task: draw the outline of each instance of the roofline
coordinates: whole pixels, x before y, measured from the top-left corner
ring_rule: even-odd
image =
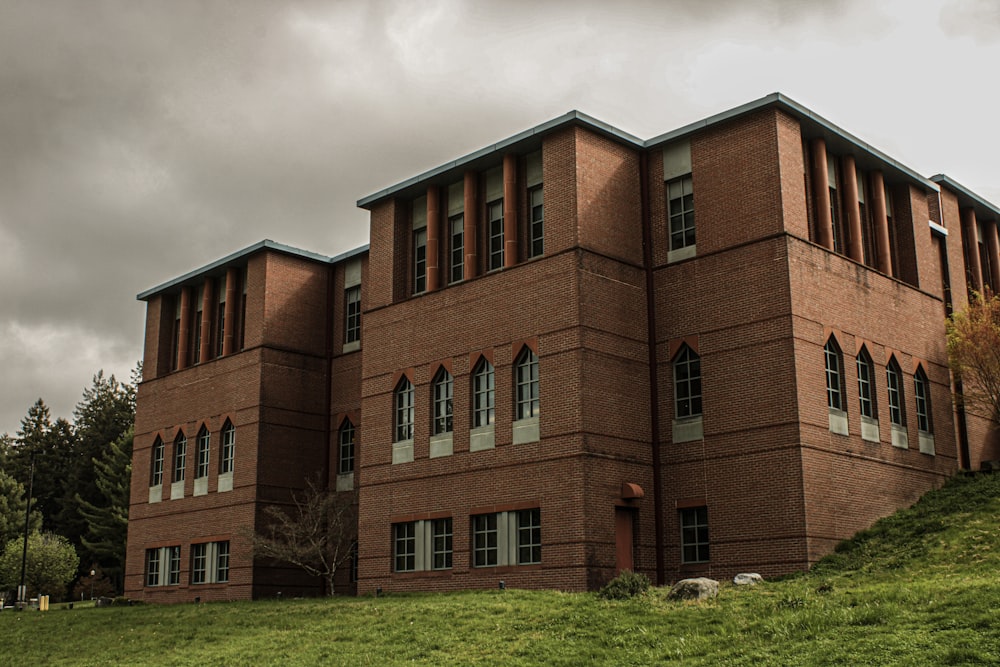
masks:
[[[368,243],[362,246],[333,257],[311,252],[266,239],[228,255],[211,263],[188,272],[178,277],[139,293],[136,298],[141,301],[145,301],[158,294],[189,283],[196,278],[233,264],[262,250],[270,250],[312,261],[327,264],[337,263],[367,252],[369,248]]]
[[[978,207],[983,208],[990,212],[994,217],[1000,219],[1000,208],[959,183],[950,177],[944,174],[938,174],[931,176],[931,180],[948,188],[959,194],[960,206],[962,205],[961,199],[964,197],[971,200],[974,208],[978,205]]]
[[[405,180],[362,198],[357,201],[356,205],[361,208],[366,208],[376,202],[387,198],[410,187],[495,153],[500,153],[511,146],[529,139],[543,135],[565,126],[579,125],[610,137],[618,141],[640,148],[644,145],[642,140],[609,124],[576,110],[572,110],[566,114],[542,123],[529,129]]]
[[[861,151],[868,153],[880,161],[888,164],[909,178],[917,182],[927,189],[935,192],[939,191],[938,185],[921,174],[892,158],[878,149],[778,91],[763,97],[658,136],[645,142],[643,147],[648,148],[681,138],[707,128],[764,108],[775,107],[783,110],[800,119],[804,119],[816,124],[825,131],[842,139]]]

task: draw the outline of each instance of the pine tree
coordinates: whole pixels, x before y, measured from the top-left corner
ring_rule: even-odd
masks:
[[[24,529],[26,502],[26,495],[25,488],[15,479],[0,468],[0,545],[4,545],[20,536],[23,537]],[[41,517],[36,510],[30,515],[29,532],[38,532],[41,528]]]

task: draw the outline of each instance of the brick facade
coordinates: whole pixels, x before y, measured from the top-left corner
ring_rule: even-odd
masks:
[[[357,579],[344,571],[339,590],[353,592],[518,587],[594,590],[627,566],[663,582],[698,573],[722,578],[747,569],[769,576],[806,568],[840,541],[914,499],[955,472],[1000,457],[990,425],[953,407],[943,325],[948,311],[967,304],[969,250],[962,216],[982,226],[986,267],[999,266],[995,227],[1000,210],[944,176],[926,180],[779,94],[646,142],[574,113],[360,201],[371,213],[370,247],[329,259],[266,241],[139,296],[148,303],[144,381],[139,387],[126,586],[129,596],[168,602],[320,593],[320,584],[293,569],[254,561],[247,540],[269,505],[286,505],[311,476],[358,492]],[[194,544],[229,544],[228,581],[194,583]],[[180,577],[150,586],[148,553],[180,546]],[[361,285],[361,345],[345,341],[347,290]],[[339,431],[347,423],[357,428],[353,474],[337,475]],[[175,441],[182,431],[189,440],[183,497],[171,499]],[[204,425],[212,441],[210,474],[196,487],[196,436]],[[218,466],[225,425],[235,427],[236,453],[228,479]],[[157,439],[164,444],[163,483],[154,490],[151,458]],[[886,371],[897,364],[901,403],[891,405]],[[216,347],[220,325],[233,340]],[[840,355],[831,377],[830,348]],[[245,292],[245,314],[233,301]],[[995,274],[979,272],[989,289]]]

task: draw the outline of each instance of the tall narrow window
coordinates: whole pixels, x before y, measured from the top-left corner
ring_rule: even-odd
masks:
[[[160,586],[160,561],[161,549],[148,549],[146,552],[146,586]]]
[[[541,563],[541,540],[540,511],[538,508],[517,511],[517,562],[520,565]]]
[[[520,420],[538,416],[539,412],[539,382],[538,359],[534,352],[526,346],[515,363],[516,391],[516,418]]]
[[[874,226],[874,221],[866,201],[867,183],[864,173],[859,168],[856,172],[856,177],[858,196],[858,202],[862,233],[863,263],[873,267],[877,265],[876,234]]]
[[[208,582],[208,543],[192,544],[191,551],[191,584],[203,584]]]
[[[413,439],[414,413],[414,393],[413,386],[407,378],[403,377],[400,381],[395,391],[395,441],[399,442]]]
[[[201,286],[197,289],[195,321],[192,328],[193,334],[192,347],[193,363],[197,364],[201,362],[201,341],[204,334],[202,324],[204,304],[204,286]]]
[[[166,547],[167,573],[166,585],[180,585],[180,569],[181,561],[180,546]]]
[[[229,581],[230,557],[230,543],[227,541],[215,543],[216,547],[216,574],[215,581],[220,583]]]
[[[464,277],[464,214],[459,214],[449,218],[449,268],[450,272],[449,277],[449,282],[454,283],[462,281]]]
[[[874,368],[867,349],[863,347],[856,359],[858,378],[859,404],[861,416],[871,419],[877,419],[877,404],[874,398],[876,394]]]
[[[355,458],[355,428],[353,424],[350,420],[345,420],[339,432],[339,441],[338,474],[349,474],[354,472]]]
[[[413,232],[414,272],[413,293],[418,294],[426,291],[426,272],[427,268],[426,247],[426,229],[421,229]]]
[[[445,569],[450,569],[452,566],[453,544],[452,521],[451,517],[433,520],[431,525],[432,535],[432,569],[438,570]]]
[[[503,200],[499,200],[488,203],[487,208],[489,231],[489,244],[488,267],[490,271],[502,268],[504,263],[504,223]]]
[[[394,524],[394,571],[399,572],[415,571],[416,567],[416,522]]]
[[[453,432],[453,377],[446,369],[441,368],[435,376],[433,383],[433,400],[434,416],[432,434],[436,435]]]
[[[473,548],[473,567],[492,567],[498,565],[498,540],[497,513],[472,516]]]
[[[676,357],[673,364],[675,396],[675,417],[679,419],[700,416],[702,412],[702,397],[700,367],[700,358],[688,345],[683,345]]]
[[[220,463],[220,473],[224,474],[233,472],[234,468],[235,452],[235,444],[236,438],[235,429],[231,422],[227,420],[222,430],[222,447]]]
[[[707,508],[703,507],[680,509],[682,563],[700,563],[709,561],[709,542]]]
[[[894,357],[889,360],[887,365],[886,374],[890,415],[890,421],[892,424],[900,427],[905,426],[905,408],[902,377],[902,373],[900,368]]]
[[[182,431],[176,437],[174,443],[174,461],[173,482],[180,482],[185,480],[187,440]]]
[[[930,385],[922,366],[919,365],[914,375],[914,388],[916,407],[918,430],[927,433],[931,433],[933,427],[931,409]]]
[[[216,292],[218,296],[216,319],[216,337],[215,356],[220,357],[223,355],[225,330],[226,292],[227,288],[226,276],[224,275],[216,281]]]
[[[345,289],[345,343],[352,343],[360,340],[361,332],[361,287],[358,285]]]
[[[693,197],[693,180],[691,176],[686,176],[672,180],[667,183],[667,193],[670,236],[670,250],[677,250],[695,245],[695,227]]]
[[[171,365],[171,370],[178,370],[180,349],[182,342],[180,338],[181,308],[181,297],[178,293],[174,298],[175,312],[175,317],[173,325],[172,336]]]
[[[204,425],[198,433],[197,442],[196,479],[207,477],[209,472],[209,467],[211,440],[209,431]]]
[[[840,215],[841,211],[838,190],[838,161],[834,155],[827,153],[828,173],[828,188],[833,237],[834,247],[835,252],[844,254],[844,236],[842,232]]]
[[[494,420],[495,391],[494,380],[494,368],[485,358],[481,358],[474,369],[473,378],[473,427],[480,427],[493,424]]]
[[[529,205],[529,250],[528,254],[529,258],[537,257],[543,255],[544,251],[544,203],[542,186],[538,186],[530,189],[528,193]]]
[[[843,372],[843,364],[841,351],[832,335],[824,347],[825,360],[828,407],[835,410],[844,411],[846,406],[844,401]]]
[[[159,435],[154,441],[151,452],[151,471],[150,486],[160,486],[163,482],[164,461],[165,453],[165,446]]]

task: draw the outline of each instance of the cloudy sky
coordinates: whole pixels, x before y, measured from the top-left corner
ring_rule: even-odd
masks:
[[[779,90],[925,175],[944,172],[993,202],[1000,202],[1000,89],[995,85],[1000,56],[1000,4],[990,0],[801,0],[497,1],[119,1],[0,0],[0,432],[16,432],[29,406],[41,396],[57,416],[67,416],[99,368],[125,379],[142,353],[144,307],[135,294],[264,238],[328,255],[367,243],[367,215],[354,206],[360,197],[576,108],[644,139]]]

